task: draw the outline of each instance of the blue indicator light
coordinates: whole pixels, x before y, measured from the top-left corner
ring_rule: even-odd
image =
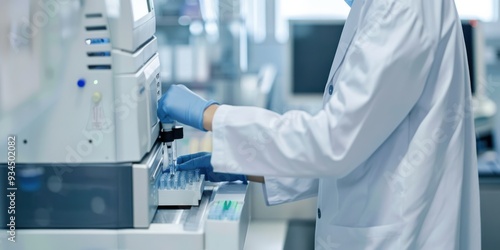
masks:
[[[92,38],[90,39],[86,39],[85,41],[87,45],[106,44],[109,44],[110,43],[110,39],[108,38]]]
[[[86,84],[85,79],[79,79],[77,83],[78,87],[83,88],[85,85]]]
[[[89,52],[86,54],[90,57],[109,57],[111,56],[111,52],[107,51],[102,51],[104,52]]]

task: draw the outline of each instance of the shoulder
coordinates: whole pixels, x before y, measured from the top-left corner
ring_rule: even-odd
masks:
[[[399,32],[403,34],[411,30],[420,34],[420,39],[433,43],[437,41],[443,28],[445,22],[452,22],[454,11],[454,0],[435,0],[431,1],[427,0],[366,0],[361,8],[361,13],[358,24],[358,31],[360,35],[388,35],[384,31]]]

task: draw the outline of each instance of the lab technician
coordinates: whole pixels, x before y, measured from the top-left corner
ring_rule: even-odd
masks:
[[[206,101],[182,86],[172,85],[160,101],[159,116],[162,121],[173,119],[200,129],[213,131],[213,155],[202,153],[181,157],[179,161],[179,169],[201,168],[213,179],[224,179],[223,172],[253,176],[265,176],[265,192],[268,205],[279,204],[318,196],[315,249],[481,249],[480,236],[479,193],[473,118],[471,111],[471,93],[466,54],[461,25],[453,0],[355,0],[345,26],[325,89],[323,110],[313,116],[297,110],[281,115],[260,108],[219,105],[212,101]],[[242,176],[231,175],[235,179],[246,179]]]

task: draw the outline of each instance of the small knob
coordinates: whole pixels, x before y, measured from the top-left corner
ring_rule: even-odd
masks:
[[[98,103],[102,100],[102,94],[99,92],[94,92],[92,96],[92,101],[97,104]]]

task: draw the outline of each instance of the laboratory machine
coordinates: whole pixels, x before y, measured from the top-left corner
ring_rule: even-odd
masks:
[[[3,153],[0,157],[1,199],[0,221],[7,232],[0,240],[1,249],[142,249],[146,246],[150,249],[243,249],[249,220],[249,209],[246,184],[236,183],[215,184],[205,183],[203,174],[196,171],[180,172],[175,169],[175,142],[183,138],[182,128],[173,124],[161,124],[156,115],[157,103],[162,94],[158,47],[155,35],[155,12],[152,0],[71,0],[59,1],[28,0],[7,2],[0,11],[0,33],[9,39],[0,40],[0,135],[5,141],[0,147],[0,152],[15,152],[15,158]],[[13,203],[6,198],[9,194],[15,194],[14,209],[7,209]]]

